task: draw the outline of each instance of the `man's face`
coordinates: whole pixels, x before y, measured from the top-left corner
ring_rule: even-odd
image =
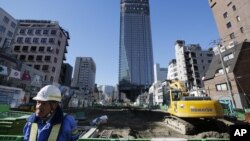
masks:
[[[35,112],[38,117],[43,119],[47,119],[49,115],[50,114],[53,107],[53,104],[47,101],[36,101],[36,112]]]

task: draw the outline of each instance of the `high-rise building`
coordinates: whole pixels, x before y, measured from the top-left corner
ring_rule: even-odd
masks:
[[[121,0],[120,5],[120,36],[119,59],[119,91],[131,91],[131,87],[143,87],[151,85],[153,82],[153,55],[151,34],[150,17],[149,0]],[[128,97],[129,99],[137,97],[136,93],[130,93]]]
[[[4,49],[5,47],[5,49],[10,47],[11,40],[13,39],[17,25],[17,21],[9,14],[0,7],[0,50]]]
[[[69,37],[69,33],[62,28],[58,23],[54,21],[40,20],[19,20],[18,23],[17,30],[12,47],[12,54],[19,60],[26,63],[27,65],[32,67],[45,73],[44,82],[46,84],[58,84],[60,79],[61,68],[63,63],[66,59],[65,55],[67,52],[68,41]]]
[[[168,69],[166,68],[162,68],[161,69],[160,64],[154,64],[154,83],[156,83],[158,81],[163,81],[167,79],[167,77]]]
[[[199,44],[192,44],[186,45],[184,40],[177,40],[175,45],[175,49],[177,68],[177,78],[182,81],[185,82],[188,87],[189,90],[200,88],[204,88],[204,82],[203,84],[202,78],[207,70],[209,66],[212,61],[214,54],[212,50],[202,50],[202,49]]]
[[[249,16],[250,2],[249,0],[226,0],[220,1],[222,0],[208,0],[211,8],[213,12],[214,18],[221,38],[223,42],[222,43],[227,46],[229,44],[234,42],[239,43],[250,39],[250,20]]]
[[[71,87],[79,88],[85,91],[86,92],[93,92],[94,90],[95,84],[96,66],[95,62],[94,61],[91,57],[77,57],[76,60],[74,70],[74,74]]]

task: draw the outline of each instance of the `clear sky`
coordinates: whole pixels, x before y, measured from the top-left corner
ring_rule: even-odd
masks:
[[[70,35],[67,58],[66,62],[70,64],[74,67],[76,57],[92,57],[96,64],[96,83],[99,85],[116,85],[118,82],[118,64],[119,54],[120,0],[0,0],[0,5],[4,10],[17,19],[23,19],[46,20],[58,21],[61,27],[68,31]],[[151,24],[151,28],[153,45],[154,63],[159,63],[161,67],[167,67],[170,60],[175,58],[174,44],[176,40],[185,40],[187,44],[200,44],[203,49],[208,49],[211,41],[219,38],[219,36],[213,16],[207,0],[150,0]]]

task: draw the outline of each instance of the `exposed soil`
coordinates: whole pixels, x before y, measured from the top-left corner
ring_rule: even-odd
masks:
[[[104,130],[112,130],[112,138],[147,138],[145,139],[170,137],[179,138],[229,138],[226,127],[218,128],[217,124],[213,123],[213,121],[203,121],[199,120],[195,121],[197,124],[197,128],[192,135],[183,135],[179,133],[174,131],[165,125],[164,121],[164,117],[169,114],[159,111],[144,110],[132,109],[86,109],[82,111],[84,112],[87,119],[83,122],[79,122],[78,125],[82,126],[87,125],[95,118],[104,115],[108,115],[108,121],[106,124],[102,124],[98,126],[99,132],[101,132]]]

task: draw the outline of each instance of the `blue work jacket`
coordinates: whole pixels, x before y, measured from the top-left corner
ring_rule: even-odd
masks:
[[[53,125],[60,124],[61,124],[61,126],[59,132],[57,136],[57,141],[75,141],[78,139],[79,135],[78,131],[77,130],[77,125],[75,119],[70,115],[64,115],[64,114],[59,106],[56,110],[56,111],[52,118],[45,123],[43,123],[41,119],[39,117],[35,116],[35,113],[32,114],[27,120],[27,122],[23,130],[24,137],[24,141],[29,141],[29,139],[31,131],[31,127],[32,123],[37,123],[38,126],[37,137],[36,136],[37,141],[47,141],[50,135],[50,133],[53,127]]]

